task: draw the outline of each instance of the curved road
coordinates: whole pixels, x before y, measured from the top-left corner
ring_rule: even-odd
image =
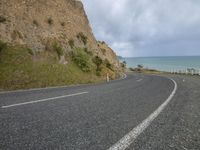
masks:
[[[175,76],[171,76],[175,82],[165,77],[137,74],[129,74],[125,79],[94,85],[89,85],[43,89],[13,92],[0,93],[0,149],[38,149],[36,150],[53,149],[82,150],[104,150],[108,149],[113,150],[120,149],[150,149],[154,150],[158,149],[200,149],[200,77]],[[156,111],[157,114],[153,114],[153,119],[151,115]],[[147,122],[142,124],[147,118]],[[174,88],[177,84],[178,89]],[[166,106],[162,106],[166,102]],[[162,107],[162,110],[158,109]]]

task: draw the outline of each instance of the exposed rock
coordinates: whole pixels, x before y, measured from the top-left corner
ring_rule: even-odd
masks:
[[[1,0],[0,3],[1,20],[0,23],[0,40],[13,44],[20,44],[25,45],[30,48],[34,51],[42,51],[47,49],[51,49],[51,43],[58,42],[62,47],[65,53],[72,50],[72,46],[68,44],[71,39],[76,47],[85,47],[89,50],[95,55],[99,55],[102,59],[108,59],[114,66],[119,68],[120,66],[119,62],[114,52],[106,44],[98,43],[95,38],[93,34],[87,17],[82,3],[80,0]],[[66,64],[66,62],[62,56],[60,62]]]

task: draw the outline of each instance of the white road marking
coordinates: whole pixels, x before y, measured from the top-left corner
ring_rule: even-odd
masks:
[[[79,95],[86,94],[89,92],[80,92],[82,93],[78,93],[66,95],[55,97],[43,99],[32,101],[21,103],[14,104],[0,107],[4,109],[7,108],[14,107],[24,105],[36,103],[47,101],[58,99],[64,98],[67,97],[78,96]]]
[[[137,79],[139,80],[135,80],[138,82],[142,81],[144,79]]]
[[[115,144],[110,148],[107,150],[124,150],[130,146],[143,131],[149,126],[152,122],[165,108],[174,96],[177,90],[177,83],[172,79],[170,80],[172,80],[174,84],[174,88],[172,92],[165,102],[156,109],[149,117],[142,121],[143,122],[138,125],[138,126],[134,128],[127,134]]]

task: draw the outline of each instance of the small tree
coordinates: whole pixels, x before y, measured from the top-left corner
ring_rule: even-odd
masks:
[[[122,67],[125,68],[126,68],[127,63],[125,62],[127,61],[123,61],[122,63]]]
[[[139,64],[136,66],[140,69],[143,69],[145,67],[143,65]]]

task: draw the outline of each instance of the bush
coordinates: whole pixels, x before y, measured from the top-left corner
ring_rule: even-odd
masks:
[[[105,58],[104,63],[106,66],[108,68],[112,70],[113,70],[113,66],[112,65],[107,58],[106,60]]]
[[[90,50],[89,52],[87,48],[84,48],[84,50],[88,55],[92,56],[93,54]]]
[[[30,55],[34,55],[33,50],[29,48],[27,48],[27,50]]]
[[[0,52],[7,47],[7,44],[2,41],[0,41]]]
[[[59,56],[63,56],[64,52],[62,48],[58,43],[54,43],[53,48],[56,52],[57,53],[59,58],[61,57]]]
[[[87,43],[87,38],[88,40],[87,36],[86,36],[81,32],[77,34],[77,38],[80,39],[81,39],[81,40],[84,44],[85,46]]]
[[[71,48],[74,48],[74,40],[72,39],[71,38],[68,42]]]
[[[6,18],[2,16],[0,16],[0,23],[2,23],[6,21]]]
[[[93,64],[91,60],[89,55],[83,50],[85,49],[78,48],[76,49],[72,52],[72,58],[75,63],[79,66],[82,71],[86,72],[90,72],[92,70],[93,66]]]
[[[49,17],[47,21],[49,25],[52,25],[53,24],[53,20],[50,16],[50,19]]]
[[[65,27],[63,26],[65,26],[65,22],[61,22],[61,26]]]
[[[136,66],[139,68],[142,69],[144,68],[143,65],[140,64]]]
[[[122,67],[125,68],[126,68],[127,63],[125,62],[127,61],[123,61],[121,64]]]
[[[97,70],[97,73],[101,71],[102,70],[101,66],[103,62],[103,61],[99,56],[95,56],[93,59],[93,61],[96,65],[97,67],[96,72]]]
[[[39,26],[39,22],[38,24],[37,20],[33,20],[33,24],[37,26]]]

